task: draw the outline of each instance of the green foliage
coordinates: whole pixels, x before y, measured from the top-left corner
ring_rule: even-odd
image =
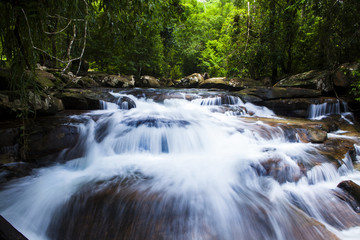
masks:
[[[354,70],[350,71],[345,71],[344,74],[351,78],[352,78],[352,94],[354,94],[356,98],[354,98],[358,101],[360,101],[360,70]]]
[[[26,71],[32,71],[37,63],[64,69],[72,59],[80,57],[90,62],[91,68],[112,73],[143,75],[151,75],[168,78],[177,78],[197,72],[208,72],[212,76],[249,76],[255,78],[270,76],[275,80],[282,76],[312,69],[333,68],[341,63],[354,61],[360,58],[360,21],[358,15],[360,11],[360,2],[356,0],[339,1],[331,0],[312,1],[308,0],[209,0],[205,1],[189,0],[132,0],[66,0],[62,1],[48,0],[12,1],[8,0],[0,2],[0,11],[3,15],[0,19],[0,48],[1,64],[10,66],[13,71],[12,89],[33,88],[31,81],[24,83],[22,77]]]

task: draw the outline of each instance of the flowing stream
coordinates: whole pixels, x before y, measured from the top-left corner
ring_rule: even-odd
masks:
[[[260,118],[279,118],[269,109],[242,102],[239,98],[228,96],[216,92],[163,90],[129,91],[112,93],[119,101],[112,103],[103,101],[104,109],[72,117],[83,122],[76,124],[80,132],[79,143],[74,147],[82,153],[82,157],[36,170],[31,176],[15,180],[1,187],[0,198],[0,213],[29,239],[227,239],[337,239],[358,239],[360,218],[350,205],[336,197],[333,192],[339,182],[350,179],[360,184],[360,173],[354,169],[350,159],[345,156],[339,169],[321,154],[317,144],[304,143],[288,135],[284,129],[264,122]],[[59,158],[67,156],[65,151]]]

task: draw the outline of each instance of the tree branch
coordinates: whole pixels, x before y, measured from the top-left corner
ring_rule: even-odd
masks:
[[[68,24],[62,29],[56,32],[47,32],[45,31],[46,34],[52,35],[60,33],[66,30],[69,26],[73,20],[69,20]]]

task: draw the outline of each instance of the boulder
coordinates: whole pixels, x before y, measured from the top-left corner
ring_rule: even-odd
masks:
[[[61,100],[53,96],[45,94],[41,94],[41,95],[34,93],[30,91],[29,94],[29,102],[33,104],[31,104],[33,110],[35,110],[37,114],[44,115],[53,115],[60,111],[64,110],[64,108],[63,104]]]
[[[151,76],[141,76],[140,79],[135,82],[135,86],[138,87],[153,88],[157,88],[161,87],[159,79],[156,78]]]
[[[57,97],[61,99],[65,108],[66,109],[87,110],[96,110],[101,108],[100,105],[99,98],[90,93],[78,92],[72,91],[68,91],[57,95]]]
[[[83,76],[85,77],[82,77],[78,79],[77,78],[76,85],[77,83],[80,87],[85,88],[93,88],[101,86],[93,79],[87,76]]]
[[[244,89],[234,94],[241,96],[251,95],[261,99],[265,101],[269,100],[280,99],[301,98],[312,98],[319,97],[321,96],[321,92],[317,90],[308,89],[300,88],[288,88],[276,87],[270,88],[260,87],[258,88],[250,88]]]
[[[77,144],[79,136],[79,132],[76,126],[60,124],[56,123],[55,124],[51,123],[44,123],[44,125],[37,124],[37,125],[28,126],[28,150],[26,153],[26,157],[29,161],[34,160],[37,162],[42,162],[47,161],[54,162],[58,154],[64,150],[69,149],[73,147]]]
[[[28,98],[27,105],[22,104],[19,94],[15,92],[8,91],[0,92],[0,115],[2,119],[8,118],[12,118],[21,113],[26,109],[30,114],[35,113],[38,115],[51,115],[55,114],[60,111],[64,110],[64,108],[61,100],[51,95],[43,93],[38,93],[30,91],[28,93]]]
[[[18,161],[19,153],[19,143],[18,141],[20,137],[20,127],[6,126],[4,127],[6,128],[1,128],[0,131],[0,165],[2,164],[6,164],[11,163]]]
[[[67,89],[62,92],[56,94],[56,97],[62,100],[65,109],[80,110],[95,110],[102,109],[100,102],[101,99],[107,102],[117,103],[118,98],[115,97],[107,91],[103,89]]]
[[[45,90],[51,89],[55,87],[55,83],[59,82],[58,81],[55,76],[51,73],[41,70],[37,69],[39,70],[35,70],[35,75],[36,75],[35,79],[37,83],[39,83],[41,87]],[[61,84],[61,81],[60,82]]]
[[[311,104],[317,104],[322,103],[326,101],[332,101],[332,98],[318,98],[321,96],[321,92],[318,90],[299,88],[288,88],[274,87],[270,88],[261,87],[257,88],[250,88],[244,89],[240,91],[234,92],[231,94],[241,98],[245,102],[250,102],[258,105],[265,106],[274,111],[278,115],[294,117],[300,117],[304,118],[308,117],[308,110]],[[335,103],[338,100],[334,99]]]
[[[268,107],[269,109],[273,110],[275,114],[285,116],[294,117],[307,118],[309,114],[309,109],[312,104],[320,104],[325,102],[328,98],[289,98],[287,99],[279,99],[267,100],[262,102],[258,102],[257,104]],[[328,99],[330,100],[333,98]]]
[[[122,97],[117,100],[117,105],[118,105],[120,109],[129,110],[136,107],[136,103],[130,98],[125,96]]]
[[[135,86],[135,77],[132,75],[98,75],[93,79],[97,80],[100,85],[105,87],[124,88],[130,88]]]
[[[246,78],[232,77],[234,78],[230,78],[229,83],[230,90],[240,90],[246,88],[260,87],[264,87],[264,84],[260,81],[255,80],[250,78]]]
[[[349,180],[347,181],[343,181],[336,186],[340,188],[344,191],[351,195],[356,201],[358,205],[358,209],[360,212],[360,186],[353,182],[354,181]]]
[[[194,74],[188,76],[181,79],[176,82],[175,86],[181,88],[194,88],[198,86],[200,82],[203,82],[204,80],[203,76],[202,75],[198,73],[194,73]]]
[[[225,89],[229,89],[229,82],[226,77],[219,77],[215,78],[211,78],[201,81],[198,86],[200,88],[210,88]]]
[[[354,72],[355,71],[359,71],[360,69],[360,63],[344,63],[346,64],[342,64],[335,72],[333,76],[333,82],[336,87],[346,87],[344,88],[350,87],[351,83],[351,82],[354,78],[353,74]]]
[[[288,77],[287,77],[281,80],[274,85],[274,87],[292,87],[303,88],[320,90],[320,91],[325,93],[329,92],[333,90],[333,83],[331,78],[332,74],[330,71],[321,71],[313,70],[311,71],[295,75]]]
[[[325,131],[313,128],[307,128],[306,130],[308,141],[314,143],[323,143],[327,138],[327,132]]]

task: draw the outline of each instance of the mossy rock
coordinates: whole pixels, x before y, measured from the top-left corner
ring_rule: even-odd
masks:
[[[40,84],[40,86],[44,89],[50,89],[55,87],[56,77],[52,74],[45,71],[37,70],[35,72],[36,76],[35,78],[36,82]]]
[[[283,79],[274,85],[274,87],[286,87],[305,88],[319,90],[322,92],[330,92],[333,90],[332,73],[329,71],[319,71],[313,70],[311,71],[302,73],[291,76]]]

